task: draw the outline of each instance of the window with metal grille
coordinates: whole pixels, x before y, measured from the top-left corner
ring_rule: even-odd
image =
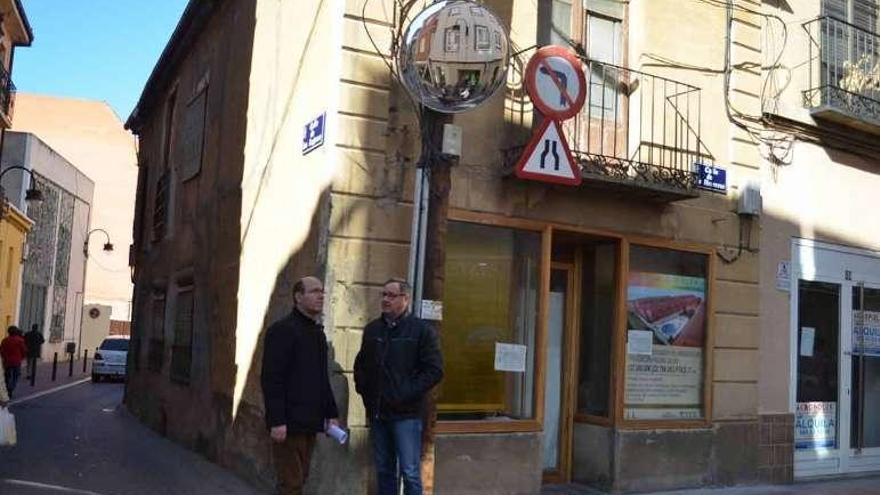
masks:
[[[170,174],[166,169],[157,181],[154,205],[152,232],[152,238],[153,242],[157,242],[161,240],[165,237],[167,224],[168,212],[168,205]]]
[[[193,286],[181,287],[177,295],[174,330],[174,342],[172,347],[171,368],[170,377],[172,381],[187,385],[190,381],[192,365],[193,323],[194,291]]]
[[[165,299],[164,292],[158,295],[154,295],[151,314],[152,319],[151,326],[151,332],[148,347],[147,366],[150,371],[157,372],[161,372],[164,361],[164,339]]]

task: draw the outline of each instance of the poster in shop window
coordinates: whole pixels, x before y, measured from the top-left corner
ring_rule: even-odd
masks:
[[[653,335],[653,351],[650,355],[628,353],[626,357],[625,402],[625,415],[627,419],[700,419],[702,414],[703,356],[706,328],[706,278],[646,272],[632,272],[629,277],[627,299],[627,321],[629,330],[650,331]]]
[[[880,356],[880,312],[872,311],[854,311],[853,314],[854,323],[853,328],[853,355]]]
[[[836,448],[836,425],[837,421],[836,402],[798,402],[795,421],[795,449]]]

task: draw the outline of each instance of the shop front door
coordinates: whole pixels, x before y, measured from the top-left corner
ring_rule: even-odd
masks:
[[[808,246],[812,251],[800,250],[815,265],[807,266],[809,274],[805,277],[802,269],[793,296],[796,365],[795,404],[795,478],[801,478],[863,472],[880,472],[880,258],[849,250],[821,249]]]
[[[850,350],[845,353],[849,361],[850,409],[848,429],[849,433],[849,458],[845,464],[849,472],[880,471],[880,286],[866,282],[859,282],[852,287],[852,331],[849,346]]]
[[[569,477],[572,414],[571,409],[570,379],[572,366],[569,353],[572,330],[574,302],[574,266],[561,263],[553,263],[551,272],[550,289],[548,300],[548,313],[547,336],[545,348],[544,407],[542,451],[544,481],[554,483],[567,482]]]

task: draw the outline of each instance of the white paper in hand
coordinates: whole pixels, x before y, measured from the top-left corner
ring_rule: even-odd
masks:
[[[348,438],[348,433],[343,429],[335,425],[330,425],[326,432],[328,436],[333,437],[340,445],[345,444]]]

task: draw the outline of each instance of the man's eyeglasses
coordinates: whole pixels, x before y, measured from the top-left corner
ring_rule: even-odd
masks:
[[[382,297],[385,298],[391,299],[395,299],[405,294],[403,293],[382,292]]]

